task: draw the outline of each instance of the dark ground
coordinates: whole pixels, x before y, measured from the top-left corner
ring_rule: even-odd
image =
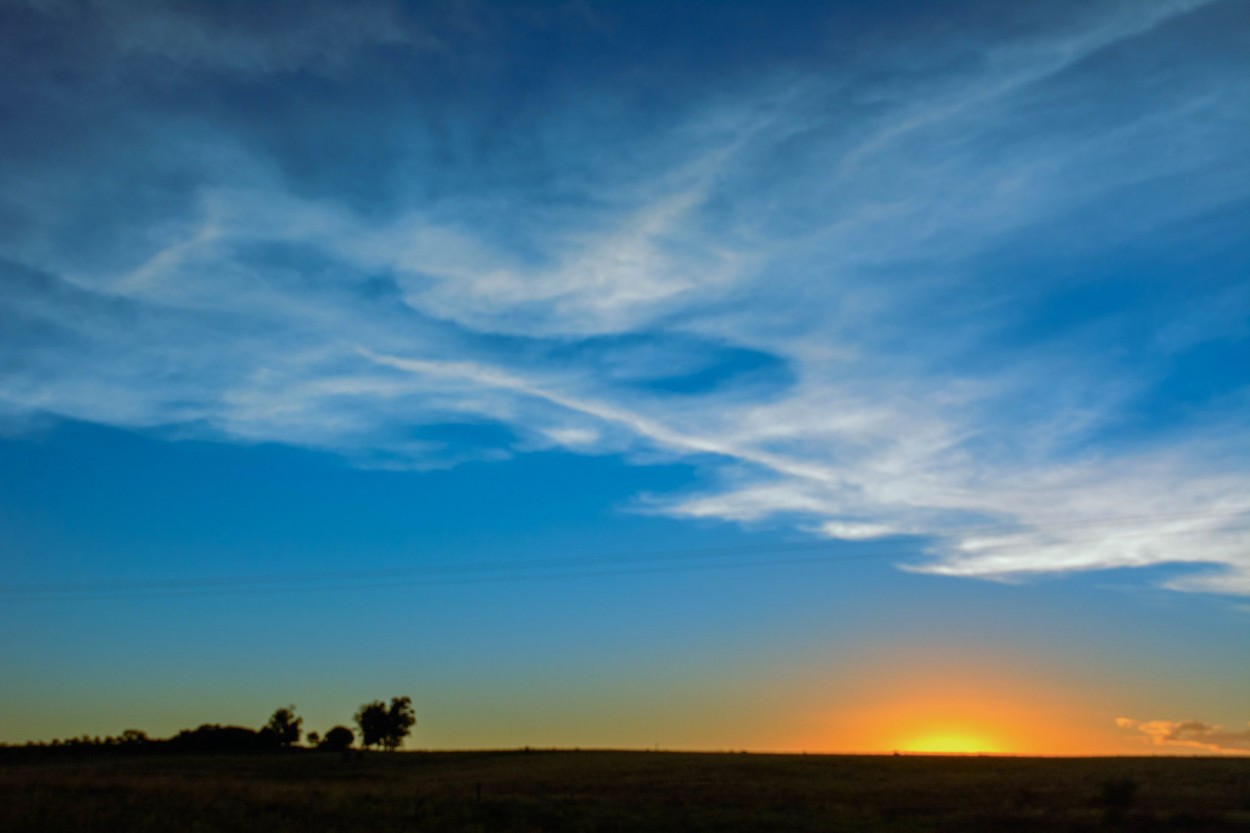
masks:
[[[883,757],[568,751],[368,754],[344,759],[337,754],[309,752],[211,756],[5,750],[0,757],[0,831],[110,831],[266,831],[880,831],[1250,831],[1250,758],[1151,758],[1051,759],[975,757]]]

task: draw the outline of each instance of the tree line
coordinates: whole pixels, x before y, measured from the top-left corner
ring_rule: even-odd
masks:
[[[86,736],[25,744],[25,748],[49,748],[87,750],[104,749],[189,752],[244,752],[287,749],[301,746],[324,751],[347,751],[357,743],[365,749],[379,748],[392,751],[398,748],[417,722],[410,697],[392,697],[389,704],[379,699],[361,705],[354,715],[355,730],[343,725],[336,725],[322,734],[314,731],[303,734],[303,717],[298,716],[294,705],[276,709],[266,724],[258,729],[217,724],[204,724],[194,729],[185,729],[166,739],[149,738],[142,730],[128,729],[117,736]]]

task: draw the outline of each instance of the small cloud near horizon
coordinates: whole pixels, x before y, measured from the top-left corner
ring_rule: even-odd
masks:
[[[1119,728],[1137,731],[1154,746],[1191,748],[1226,754],[1250,754],[1250,729],[1239,731],[1226,730],[1220,725],[1197,720],[1182,720],[1178,721],[1160,720],[1139,721],[1122,717],[1114,721]]]

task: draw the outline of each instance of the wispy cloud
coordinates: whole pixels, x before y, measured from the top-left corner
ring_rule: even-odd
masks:
[[[746,523],[778,522],[844,541],[913,535],[919,553],[905,568],[953,576],[1016,579],[1050,573],[1174,564],[1187,569],[1165,580],[1171,589],[1250,595],[1250,445],[1243,416],[1249,378],[1236,367],[1250,314],[1242,227],[1250,174],[1243,148],[1250,90],[1244,52],[1194,48],[1188,32],[1225,3],[1083,5],[1041,23],[1002,13],[947,41],[909,32],[826,73],[766,58],[733,89],[693,87],[659,116],[618,103],[638,93],[636,73],[592,83],[569,72],[529,102],[458,96],[399,78],[361,86],[386,51],[423,61],[442,78],[494,72],[441,43],[507,27],[416,19],[374,4],[345,24],[316,14],[268,35],[254,21],[149,7],[122,17],[90,4],[49,5],[38,19],[92,35],[96,61],[132,69],[173,62],[178,79],[67,84],[57,68],[67,55],[22,56],[26,85],[5,87],[6,102],[40,99],[0,178],[1,235],[0,406],[6,426],[41,414],[251,442],[285,442],[340,453],[363,465],[420,468],[546,449],[698,462],[703,481],[689,493],[639,496],[638,510]],[[482,437],[447,440],[446,425],[493,425]],[[68,123],[93,125],[83,139],[53,141]],[[369,120],[340,133],[332,109]],[[131,117],[100,116],[96,94]],[[1220,371],[1192,365],[1214,349]],[[202,100],[168,101],[180,84]],[[768,360],[749,371],[744,355]]]

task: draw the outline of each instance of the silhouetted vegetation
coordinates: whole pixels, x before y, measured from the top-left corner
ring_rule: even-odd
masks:
[[[354,734],[349,728],[342,726],[335,726],[327,732],[325,736],[320,742],[318,748],[324,749],[330,751],[339,751],[349,749],[354,740]]]
[[[265,728],[274,738],[278,744],[284,747],[289,747],[299,741],[301,733],[302,719],[294,714],[295,706],[291,706],[277,709],[271,717]]]
[[[257,730],[246,727],[204,724],[194,729],[184,729],[168,739],[153,739],[141,730],[127,729],[118,736],[86,736],[42,742],[30,742],[19,747],[0,743],[0,749],[54,750],[58,752],[98,752],[102,751],[200,753],[253,753],[294,749],[301,737],[303,719],[295,714],[295,705],[277,708],[263,727]],[[367,746],[380,746],[388,750],[396,750],[416,722],[410,697],[394,697],[388,707],[382,700],[363,704],[355,715]],[[355,733],[348,727],[336,725],[321,736],[314,732],[308,734],[308,746],[318,750],[342,752],[349,749],[355,740]]]
[[[278,748],[280,745],[276,737],[266,731],[257,731],[246,727],[205,724],[194,730],[183,730],[167,742],[169,747],[175,751],[190,752],[252,752]]]
[[[355,715],[355,721],[360,729],[362,745],[367,748],[379,745],[392,751],[398,747],[409,733],[416,720],[409,697],[394,697],[389,707],[382,701],[375,701],[362,705]]]

